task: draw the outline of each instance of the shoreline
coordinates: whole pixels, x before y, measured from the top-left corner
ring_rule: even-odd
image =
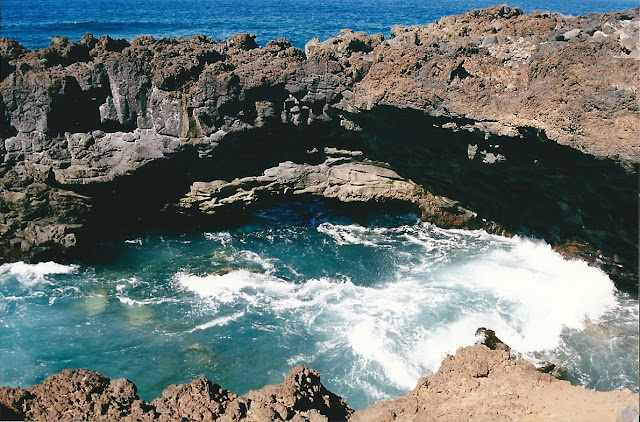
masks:
[[[423,220],[444,228],[481,229],[493,234],[533,236],[544,240],[565,257],[580,259],[606,272],[620,291],[638,291],[637,175],[640,161],[640,107],[637,102],[640,73],[640,9],[575,17],[543,12],[524,14],[517,8],[498,6],[443,18],[429,26],[393,27],[390,38],[345,30],[327,41],[310,40],[303,51],[282,38],[259,47],[251,34],[240,34],[219,42],[200,35],[179,39],[138,37],[130,41],[86,34],[79,43],[57,36],[48,48],[30,51],[13,40],[0,39],[2,73],[0,111],[0,262],[73,262],[84,246],[121,227],[150,228],[221,224],[284,200],[327,200],[345,207],[396,207],[418,213]],[[428,383],[445,384],[456,401],[460,390],[489,389],[499,412],[533,419],[557,416],[567,409],[546,407],[549,397],[542,395],[524,403],[518,386],[506,381],[520,377],[535,387],[548,384],[561,393],[579,391],[534,373],[523,364],[474,346],[460,350],[461,378],[430,378],[400,400],[367,409],[366,417],[385,419],[440,406]],[[87,373],[103,391],[126,390],[123,405],[111,406],[111,396],[96,398],[110,418],[131,416],[134,402],[136,415],[163,414],[136,399],[134,386]],[[237,399],[202,379],[198,384],[213,395],[218,411],[235,402],[234,416],[248,415],[249,399],[255,401],[261,413],[291,418],[295,409],[273,407],[259,395]],[[297,368],[288,381],[268,394],[283,394],[281,389],[311,388],[322,403],[334,405],[338,399],[323,391],[313,371]],[[33,399],[30,392],[1,390],[20,409]],[[467,403],[484,418],[494,411],[473,401]],[[600,402],[576,392],[580,405]],[[495,385],[485,381],[502,372],[505,377]],[[467,405],[449,411],[470,416]],[[315,380],[310,386],[299,380],[301,376]],[[601,417],[596,408],[585,416]],[[607,410],[615,419],[618,409]]]
[[[499,6],[443,18],[424,27],[394,27],[391,38],[346,30],[328,41],[311,40],[302,52],[284,39],[271,41],[261,49],[250,34],[240,34],[220,42],[201,36],[175,40],[138,37],[131,42],[88,34],[78,43],[62,37],[54,38],[49,48],[32,51],[9,39],[0,40],[3,70],[0,138],[3,222],[0,228],[0,261],[69,261],[84,244],[98,240],[103,233],[131,223],[151,227],[178,222],[215,224],[283,199],[326,198],[342,203],[400,204],[421,214],[423,219],[445,228],[482,228],[492,233],[528,235],[544,239],[567,256],[577,257],[603,269],[623,288],[637,290],[637,216],[634,212],[638,161],[638,107],[635,100],[640,51],[632,39],[640,28],[639,8],[620,13],[569,17],[554,13],[523,14],[520,9]]]
[[[609,421],[631,422],[638,419],[638,394],[628,390],[604,392],[598,392],[571,385],[537,369],[529,362],[511,355],[510,348],[499,340],[492,331],[481,328],[478,344],[458,349],[454,355],[447,355],[436,374],[419,379],[416,388],[400,398],[376,404],[355,412],[342,399],[323,387],[318,372],[300,365],[291,370],[282,384],[268,385],[239,397],[202,376],[189,383],[169,386],[162,395],[148,403],[138,398],[135,384],[123,378],[111,380],[96,372],[82,369],[64,371],[49,377],[41,384],[25,388],[0,387],[0,417],[4,420],[123,420],[164,421],[181,419],[190,421],[225,420],[259,421],[267,420],[364,421],[406,421],[410,420],[433,421],[467,420],[478,418],[489,421],[508,420],[537,421],[572,420],[600,422]]]

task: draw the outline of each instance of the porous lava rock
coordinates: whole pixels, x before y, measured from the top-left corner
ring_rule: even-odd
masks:
[[[362,151],[351,166],[370,161],[425,190],[417,211],[427,220],[446,227],[467,227],[543,238],[572,257],[583,257],[608,272],[621,287],[637,287],[637,166],[640,160],[638,88],[640,9],[575,17],[546,12],[523,13],[520,9],[501,5],[444,18],[425,26],[394,26],[389,37],[346,30],[326,41],[311,40],[302,51],[283,39],[269,41],[262,48],[251,34],[239,34],[220,42],[201,35],[178,39],[141,37],[126,41],[86,34],[79,42],[56,36],[47,48],[30,51],[13,40],[0,39],[2,78],[0,85],[0,252],[1,261],[69,260],[87,244],[115,232],[197,221],[217,221],[221,214],[199,204],[184,212],[184,199],[206,184],[263,178],[275,170],[289,172],[293,166],[321,166],[330,156],[325,149]],[[295,197],[315,196],[377,202],[384,194],[343,195],[329,189]],[[335,189],[354,193],[352,179]]]

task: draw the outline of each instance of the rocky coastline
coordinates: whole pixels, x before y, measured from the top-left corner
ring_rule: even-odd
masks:
[[[362,410],[354,411],[339,397],[322,386],[319,372],[301,365],[292,369],[281,384],[267,386],[239,397],[202,376],[187,384],[171,385],[157,398],[147,403],[138,397],[135,384],[124,378],[112,380],[96,372],[82,369],[64,371],[49,377],[41,384],[26,389],[6,387],[0,388],[0,420],[57,420],[187,421],[466,421],[475,419],[487,421],[613,421],[628,422],[638,420],[638,395],[628,390],[605,392],[586,390],[555,378],[529,362],[511,355],[509,347],[500,341],[492,330],[481,328],[478,332],[478,344],[460,349],[445,358],[435,374],[420,379],[413,391],[393,401],[381,402]]]
[[[57,36],[48,48],[30,51],[11,39],[0,39],[1,66],[0,128],[0,261],[76,260],[83,245],[114,232],[179,224],[212,226],[272,202],[319,197],[345,202],[403,205],[442,227],[479,228],[495,233],[543,237],[568,257],[579,257],[604,269],[620,287],[634,290],[637,285],[637,166],[640,156],[637,92],[639,9],[574,17],[542,12],[525,15],[520,9],[498,6],[442,19],[423,27],[394,27],[389,38],[346,30],[328,41],[311,40],[302,52],[283,38],[259,47],[251,34],[241,34],[219,42],[200,35],[184,39],[154,39],[145,35],[131,41],[86,35],[79,43]]]
[[[638,291],[638,164],[640,160],[640,40],[640,7],[620,12],[572,17],[543,11],[525,15],[517,8],[498,6],[442,19],[424,27],[393,27],[390,38],[346,30],[328,41],[311,40],[302,51],[281,38],[260,47],[251,34],[240,34],[219,42],[201,35],[181,39],[136,38],[130,41],[86,34],[79,43],[57,36],[48,48],[30,51],[11,39],[0,39],[0,263],[81,260],[83,245],[115,234],[161,227],[217,227],[274,203],[322,198],[342,206],[396,207],[418,213],[422,219],[446,228],[483,229],[491,233],[542,237],[568,258],[580,258],[604,270],[621,290]],[[408,396],[355,412],[321,384],[318,372],[296,366],[283,382],[239,397],[204,378],[168,389],[150,404],[139,399],[135,385],[126,379],[111,380],[91,370],[67,370],[27,389],[0,388],[0,419],[70,420],[469,420],[612,420],[637,416],[638,395],[627,391],[598,393],[571,386],[502,351],[476,344],[446,358],[437,374],[423,379]]]

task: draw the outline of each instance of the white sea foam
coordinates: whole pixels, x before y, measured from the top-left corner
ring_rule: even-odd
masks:
[[[141,238],[137,238],[135,239],[128,239],[124,241],[124,242],[128,244],[132,244],[143,245],[143,241]]]
[[[273,270],[274,266],[274,259],[269,259],[261,257],[260,255],[252,251],[245,250],[238,252],[237,257],[242,260],[260,265],[265,271]]]
[[[196,275],[178,272],[175,277],[179,284],[215,306],[216,310],[229,305],[246,307],[246,315],[272,313],[286,321],[280,329],[284,334],[305,332],[318,343],[314,359],[351,354],[358,379],[353,381],[359,388],[376,389],[367,379],[381,379],[403,390],[413,389],[418,378],[437,369],[445,356],[475,342],[476,328],[483,326],[495,330],[500,338],[519,352],[528,353],[560,347],[564,330],[584,328],[586,322],[595,321],[618,304],[612,282],[604,273],[581,262],[565,260],[543,242],[519,238],[506,239],[482,232],[446,231],[426,224],[369,230],[356,225],[342,226],[323,222],[317,230],[330,236],[336,244],[358,244],[370,246],[392,245],[404,242],[424,246],[424,253],[399,255],[396,278],[391,281],[363,286],[354,284],[350,279],[315,278],[296,283],[278,278],[269,273],[258,274],[245,270],[237,270],[224,275]],[[194,329],[203,329],[245,317],[244,313],[215,319]],[[256,254],[245,254],[244,261],[281,264],[273,261],[264,261]],[[260,264],[270,271],[272,266]]]
[[[501,302],[511,304],[510,326],[520,325],[519,335],[502,334],[503,340],[521,352],[553,348],[558,346],[563,328],[583,329],[586,320],[595,321],[608,310],[616,305],[615,288],[606,274],[580,261],[567,261],[553,251],[549,245],[539,241],[515,238],[511,250],[496,250],[486,256],[455,269],[442,284],[480,294],[488,293],[496,299],[486,307],[485,313],[498,313]]]
[[[267,299],[288,294],[293,290],[294,286],[274,277],[264,274],[259,274],[244,270],[236,270],[223,275],[217,275],[197,276],[185,273],[178,273],[175,277],[181,285],[203,298],[210,298],[223,303],[231,303],[238,299],[243,299],[256,304],[258,299]]]
[[[230,242],[231,242],[232,238],[230,233],[228,232],[216,232],[212,233],[210,232],[205,232],[204,235],[205,239],[213,241],[217,241],[219,242],[224,246]]]
[[[232,322],[237,320],[246,314],[244,311],[241,311],[228,316],[220,317],[206,323],[201,324],[190,330],[187,332],[191,333],[198,330],[204,330],[212,327],[219,326],[224,326]]]
[[[371,230],[356,224],[350,225],[339,225],[326,222],[321,224],[317,227],[317,231],[328,235],[339,245],[350,245],[348,244],[356,245],[358,244],[370,246],[378,246],[378,244],[367,238],[377,234]]]
[[[117,297],[120,302],[125,305],[131,306],[135,306],[154,305],[165,303],[176,303],[180,300],[173,298],[150,298],[139,300],[135,299],[131,299],[130,297],[118,295]]]
[[[0,275],[4,279],[5,277],[12,276],[16,277],[20,282],[28,286],[47,282],[46,276],[54,274],[67,274],[74,273],[78,270],[78,266],[74,265],[64,265],[49,261],[35,264],[27,264],[23,262],[19,262],[0,265]]]

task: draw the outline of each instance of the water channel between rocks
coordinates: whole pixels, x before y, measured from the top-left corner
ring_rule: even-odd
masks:
[[[304,204],[290,203],[257,213],[245,226],[227,231],[203,231],[171,236],[155,233],[92,245],[83,262],[67,266],[51,262],[31,265],[19,263],[0,265],[0,315],[2,335],[0,383],[28,387],[65,368],[90,368],[113,378],[126,377],[137,384],[142,399],[153,400],[168,384],[187,382],[201,374],[238,394],[280,381],[292,366],[302,363],[321,372],[324,384],[357,410],[380,400],[398,397],[414,387],[419,377],[436,371],[445,355],[473,342],[476,329],[482,325],[495,330],[499,337],[521,354],[562,365],[571,383],[599,390],[627,388],[638,392],[638,297],[618,291],[606,274],[579,261],[565,261],[543,241],[519,237],[503,238],[480,231],[445,230],[421,221],[414,215],[374,214],[364,219],[331,211],[320,203]]]

